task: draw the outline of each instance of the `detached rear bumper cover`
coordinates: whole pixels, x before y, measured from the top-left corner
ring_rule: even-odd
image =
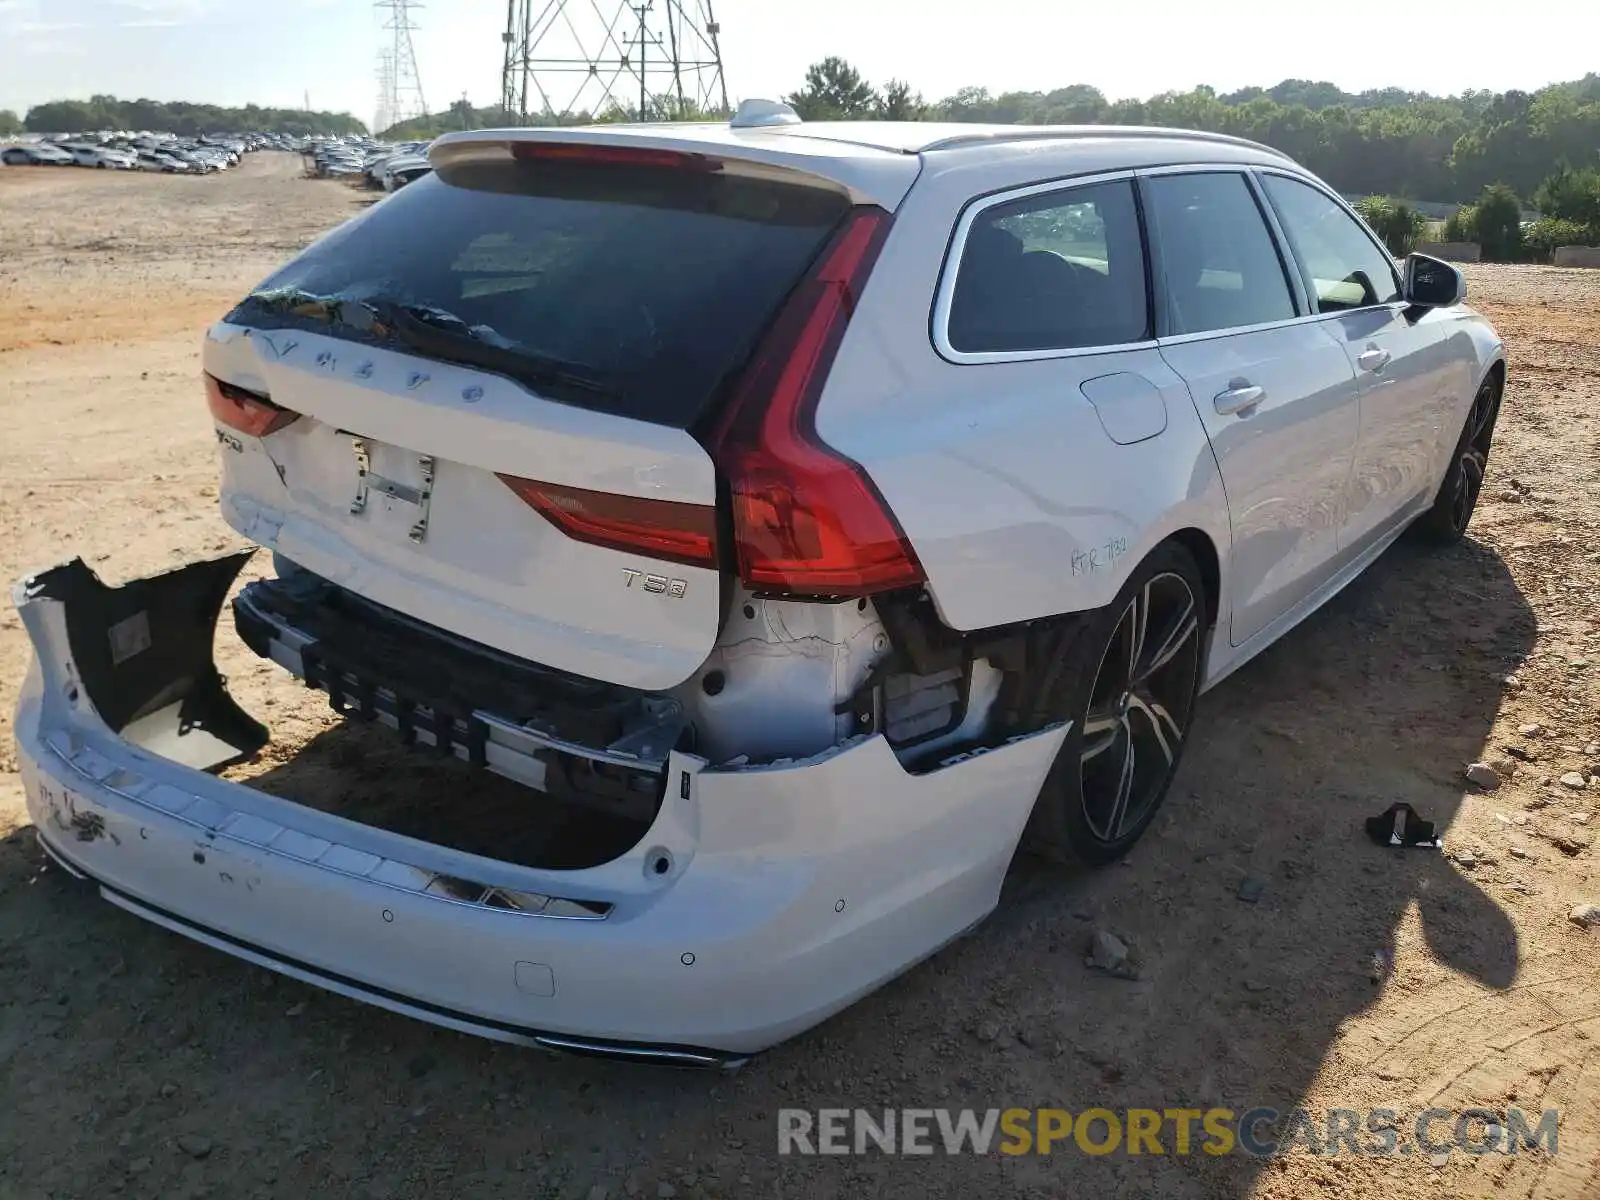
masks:
[[[210,660],[213,626],[229,585],[248,555],[237,555],[108,589],[79,561],[22,581],[13,593],[37,654],[19,704],[16,728],[29,812],[48,851],[67,868],[98,882],[105,898],[171,929],[248,960],[420,1019],[508,1041],[699,1065],[732,1062],[814,1025],[956,937],[992,910],[1015,843],[1065,730],[1055,727],[922,775],[908,775],[880,736],[857,741],[810,760],[754,769],[715,770],[691,755],[670,755],[665,798],[655,823],[631,852],[596,868],[563,872],[522,868],[363,826],[205,773],[261,746],[267,733],[230,700]]]

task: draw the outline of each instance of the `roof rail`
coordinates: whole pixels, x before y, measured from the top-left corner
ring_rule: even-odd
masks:
[[[1290,161],[1289,156],[1270,146],[1230,135],[1203,131],[1141,126],[1087,125],[1083,126],[1018,126],[1002,130],[987,128],[979,132],[955,135],[922,146],[923,151],[951,149],[972,145],[1002,143],[1018,141],[1131,138],[1197,140],[1248,148]]]

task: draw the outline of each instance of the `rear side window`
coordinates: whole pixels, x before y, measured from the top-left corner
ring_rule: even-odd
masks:
[[[1191,334],[1287,320],[1297,315],[1284,267],[1250,187],[1242,173],[1205,173],[1155,176],[1144,181],[1149,214],[1158,241],[1169,323],[1173,334]]]
[[[560,362],[604,382],[606,389],[551,396],[587,408],[684,428],[704,415],[724,378],[744,363],[763,329],[850,207],[847,196],[825,188],[735,176],[722,171],[628,164],[510,159],[466,164],[424,176],[318,242],[263,284],[261,290],[290,289],[334,300],[379,300],[449,315],[485,342]],[[358,337],[361,331],[332,326],[326,332]]]
[[[1265,174],[1261,176],[1266,191],[1305,271],[1321,314],[1393,302],[1400,299],[1400,282],[1392,259],[1367,234],[1349,213],[1316,188],[1284,176]]]
[[[1026,351],[1105,346],[1141,341],[1149,337],[1146,273],[1140,230],[1131,181],[1119,180],[1026,197],[983,209],[972,222],[959,259],[947,330],[950,348],[963,353]]]

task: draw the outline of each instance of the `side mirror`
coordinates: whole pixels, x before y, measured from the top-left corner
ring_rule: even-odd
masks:
[[[1413,253],[1404,261],[1403,288],[1404,298],[1409,304],[1420,307],[1446,307],[1459,304],[1465,299],[1466,285],[1464,275],[1452,265],[1436,258]]]

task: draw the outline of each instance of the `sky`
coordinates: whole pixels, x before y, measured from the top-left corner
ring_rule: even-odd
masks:
[[[713,0],[731,97],[777,96],[799,88],[807,65],[832,53],[848,58],[872,83],[902,77],[931,101],[971,84],[996,92],[1092,83],[1113,99],[1210,84],[1223,91],[1290,78],[1327,79],[1352,92],[1387,85],[1447,94],[1467,89],[1532,89],[1596,69],[1593,38],[1549,36],[1594,0],[1521,0],[1511,21],[1504,0],[1462,0],[1425,9],[1357,2],[1341,5],[1337,21],[1310,6],[1265,0],[1140,0],[1084,5],[1054,0]],[[370,123],[377,105],[377,55],[388,36],[371,0],[0,0],[0,107],[22,112],[37,102],[107,93],[124,98],[299,107],[347,111]],[[429,0],[415,14],[417,59],[428,107],[439,111],[464,94],[480,107],[498,100],[507,0]],[[620,11],[626,0],[566,0],[575,24]],[[1418,31],[1443,21],[1468,33],[1445,48],[1430,47]]]

